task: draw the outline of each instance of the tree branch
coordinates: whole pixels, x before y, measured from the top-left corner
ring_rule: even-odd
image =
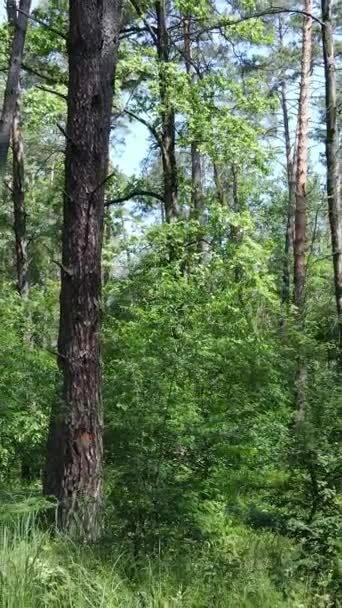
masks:
[[[130,111],[131,110],[124,109],[123,112],[132,118],[136,120],[142,124],[149,130],[156,140],[160,148],[163,149],[163,144],[160,136],[156,128],[147,121],[146,120]]]
[[[222,18],[217,24],[208,25],[206,29],[207,31],[224,27],[233,27],[242,23],[249,20],[256,19],[263,17],[275,15],[280,14],[296,14],[304,16],[309,17],[323,28],[325,24],[324,24],[320,19],[308,12],[300,10],[292,9],[288,9],[281,7],[270,7],[269,9],[256,13],[244,16],[238,19],[226,19]],[[204,18],[194,18],[198,22],[203,21]]]
[[[67,82],[60,82],[55,79],[55,78],[51,77],[48,75],[43,74],[35,69],[23,63],[22,65],[22,69],[27,72],[32,74],[43,80],[44,80],[49,84],[53,85],[57,85],[62,84],[67,85]]]
[[[158,39],[153,29],[148,22],[144,17],[143,12],[140,8],[139,6],[139,2],[135,0],[130,0],[130,2],[137,14],[142,20],[147,30],[150,34],[155,44],[158,45]]]
[[[67,95],[64,94],[59,92],[52,89],[50,89],[41,85],[36,85],[36,88],[45,92],[55,95],[59,97],[65,101],[67,101]]]
[[[19,8],[16,10],[22,14],[32,21],[40,25],[58,36],[62,38],[66,41],[67,39],[67,35],[62,32],[50,26],[50,25],[36,17],[31,14],[24,12]]]
[[[146,26],[144,27],[133,27],[120,30],[119,39],[122,40],[126,39],[133,35],[138,34],[149,32],[149,30]]]
[[[164,200],[163,196],[158,193],[153,191],[141,190],[137,189],[130,192],[120,197],[105,202],[105,207],[108,207],[114,204],[119,204],[135,198],[142,197],[147,197],[154,198],[158,200],[164,204]]]
[[[58,123],[56,123],[57,127],[66,139],[68,141],[73,145],[76,146],[76,144],[72,139],[67,133],[65,129]]]

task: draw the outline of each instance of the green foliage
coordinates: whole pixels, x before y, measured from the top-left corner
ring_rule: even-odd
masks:
[[[223,608],[227,606],[234,608],[308,608],[330,605],[312,593],[308,580],[296,581],[292,573],[296,552],[292,545],[285,541],[281,543],[269,534],[252,534],[242,528],[227,532],[221,540],[221,546],[209,546],[199,550],[196,546],[185,546],[183,552],[147,557],[138,561],[123,547],[107,553],[104,545],[96,548],[77,547],[61,537],[51,540],[48,535],[40,530],[34,517],[26,516],[16,522],[0,526],[0,602],[3,608],[55,608],[62,606],[66,608],[116,608],[120,606],[127,608],[208,608]]]
[[[192,238],[189,224],[173,228],[172,240],[174,247],[178,246],[177,263],[165,265],[160,257],[167,247],[169,232],[153,231],[146,241],[159,248],[160,253],[147,253],[127,278],[119,279],[110,285],[106,294],[108,310],[105,328],[105,394],[107,418],[107,462],[113,461],[113,488],[111,497],[117,514],[121,513],[132,537],[139,543],[162,533],[165,525],[179,530],[200,527],[196,521],[201,502],[220,500],[232,470],[243,467],[247,461],[257,459],[257,451],[253,446],[254,427],[260,415],[277,416],[282,409],[279,401],[282,370],[276,368],[278,356],[276,351],[273,332],[269,325],[275,300],[272,283],[263,271],[265,263],[264,253],[249,237],[237,247],[222,243],[208,266],[193,267],[190,275],[181,271],[189,265],[189,252],[185,241]]]
[[[59,536],[51,537],[37,522],[47,505],[39,498],[49,414],[56,398],[58,309],[64,164],[67,69],[65,35],[68,26],[67,1],[45,0],[33,14],[51,28],[30,20],[21,85],[25,160],[25,190],[30,286],[29,298],[22,301],[16,293],[11,178],[3,192],[0,219],[0,482],[18,490],[15,494],[2,493],[0,513],[0,606],[6,608],[57,607],[212,608],[335,608],[341,606],[342,399],[330,245],[320,166],[314,155],[310,167],[305,322],[301,327],[291,304],[285,310],[280,301],[288,196],[282,146],[283,125],[279,119],[279,78],[285,76],[294,99],[297,95],[301,17],[284,17],[285,41],[280,45],[278,18],[244,19],[264,6],[251,0],[229,3],[223,13],[221,3],[185,0],[169,3],[169,61],[160,63],[153,40],[156,30],[153,2],[143,2],[144,20],[126,5],[117,74],[114,125],[125,140],[127,120],[134,133],[135,115],[147,125],[148,147],[141,175],[130,177],[117,169],[106,185],[108,201],[137,190],[162,194],[163,175],[160,151],[161,119],[165,110],[159,97],[162,77],[170,106],[175,111],[180,217],[173,225],[160,224],[156,198],[137,195],[133,202],[107,208],[104,232],[103,265],[103,353],[105,422],[105,538],[98,547],[80,547]],[[304,357],[308,373],[306,419],[299,432],[295,427],[295,388],[298,354]],[[191,206],[192,182],[189,149],[195,142],[201,156],[203,213],[199,220]],[[184,16],[193,18],[191,70],[184,63]],[[7,66],[10,31],[2,24],[0,39],[1,70]]]
[[[0,481],[7,481],[22,476],[23,481],[37,478],[43,463],[43,452],[50,406],[54,399],[56,366],[53,354],[48,352],[48,332],[44,339],[37,331],[50,323],[51,313],[48,308],[50,295],[44,299],[40,294],[29,303],[22,302],[19,297],[8,291],[3,291],[0,308],[0,358],[1,362],[0,385]]]

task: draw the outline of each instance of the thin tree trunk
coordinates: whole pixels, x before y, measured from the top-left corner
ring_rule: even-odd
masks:
[[[334,274],[334,280],[338,325],[338,346],[342,348],[342,236],[340,191],[338,170],[339,166],[339,144],[337,114],[336,81],[336,73],[332,18],[332,0],[322,0],[322,34],[325,80],[326,135],[327,184],[327,191],[332,250]]]
[[[310,86],[312,48],[312,18],[305,15],[303,30],[303,42],[301,76],[299,108],[298,145],[298,157],[297,164],[295,200],[296,206],[295,211],[294,272],[294,302],[297,307],[300,314],[303,312],[305,292],[305,256],[306,234],[307,206],[307,185],[308,163],[308,139],[309,117]],[[311,14],[313,9],[313,0],[305,0],[304,9],[306,13]]]
[[[214,181],[216,190],[216,194],[219,202],[224,208],[227,204],[227,202],[225,192],[222,183],[219,166],[218,162],[215,160],[213,160],[213,169]]]
[[[18,96],[16,107],[16,111],[13,122],[12,129],[13,163],[13,195],[14,217],[14,225],[16,256],[17,284],[19,293],[25,300],[28,296],[29,290],[28,263],[26,221],[25,198],[24,175],[24,149],[22,135],[20,103]]]
[[[169,54],[169,38],[166,21],[165,0],[160,0],[155,3],[155,7],[157,16],[157,48],[159,63],[159,83],[161,107],[162,125],[162,156],[165,206],[165,214],[166,222],[169,223],[176,221],[179,215],[178,196],[178,175],[176,157],[175,113],[171,98],[171,91],[168,72]]]
[[[66,147],[62,269],[61,273],[60,322],[58,346],[58,363],[63,375],[63,390],[61,404],[52,412],[48,444],[48,453],[44,484],[44,493],[58,498],[58,523],[60,527],[79,536],[94,538],[98,537],[102,489],[102,435],[103,431],[102,410],[102,389],[100,349],[101,281],[101,254],[104,208],[104,188],[108,167],[108,155],[114,76],[116,63],[121,2],[117,0],[70,0],[69,7],[70,29],[68,39],[69,73],[68,114],[66,133],[67,143]]]
[[[295,158],[296,154],[295,147],[292,151],[291,144],[287,96],[286,80],[282,80],[281,85],[281,100],[283,117],[285,144],[287,173],[288,191],[288,200],[287,217],[285,239],[282,287],[282,300],[284,304],[290,304],[291,253],[293,249],[294,231],[295,199]]]
[[[191,141],[191,157],[192,179],[191,206],[194,214],[198,220],[203,212],[203,200],[202,177],[201,155],[199,149],[198,143],[195,141]],[[194,84],[194,76],[192,68],[192,56],[191,33],[191,15],[188,15],[184,20],[184,53],[187,73],[189,77],[190,84]]]
[[[202,161],[199,146],[197,140],[192,140],[191,145],[191,215],[203,225],[204,223],[204,211],[203,188]],[[189,14],[184,20],[184,50],[186,69],[189,78],[190,84],[194,84],[195,80],[192,65],[193,55],[191,41],[191,15]],[[204,253],[206,250],[206,244],[199,234],[198,247],[198,251]]]
[[[31,5],[31,0],[20,0],[19,9],[14,22],[14,33],[12,43],[10,62],[8,71],[1,117],[0,122],[0,180],[4,175],[6,168],[11,131],[15,112],[18,93],[19,80],[24,50],[28,21],[27,15],[29,14]],[[7,5],[9,21],[13,23],[14,15],[14,6],[12,2]]]
[[[299,327],[299,331],[304,331],[304,326],[305,281],[306,275],[305,255],[306,239],[307,205],[308,145],[309,114],[310,100],[310,85],[312,50],[312,17],[304,16],[301,76],[298,127],[298,153],[296,179],[295,206],[295,228],[294,251],[294,303],[297,309]],[[304,353],[298,352],[298,369],[296,385],[297,417],[297,424],[304,422],[306,406],[306,394],[307,372],[305,357]],[[313,0],[305,0],[304,9],[307,14],[312,14],[313,6]]]

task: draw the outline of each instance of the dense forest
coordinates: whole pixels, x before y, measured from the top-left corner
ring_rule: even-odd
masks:
[[[342,606],[342,155],[339,125],[342,114],[342,4],[326,0],[6,0],[0,16],[0,608],[338,608]]]

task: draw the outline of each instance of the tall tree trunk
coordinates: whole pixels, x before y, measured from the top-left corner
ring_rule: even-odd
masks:
[[[17,283],[19,294],[26,299],[28,295],[29,291],[28,262],[27,242],[26,221],[25,198],[24,175],[24,151],[21,122],[20,101],[18,95],[16,106],[16,111],[14,117],[12,128],[13,164],[13,195],[14,217],[14,226],[16,254]]]
[[[339,167],[339,144],[337,114],[336,81],[336,73],[332,18],[332,0],[322,0],[322,34],[325,80],[326,137],[327,183],[327,191],[333,262],[335,294],[338,323],[338,346],[342,348],[342,234],[340,188],[338,171]]]
[[[304,17],[303,34],[302,57],[298,127],[298,150],[295,199],[295,228],[294,251],[294,302],[297,309],[299,324],[299,330],[303,332],[304,324],[305,283],[306,273],[305,257],[306,237],[307,205],[308,145],[309,114],[310,100],[310,85],[312,50],[312,18],[307,15]],[[307,373],[305,357],[300,351],[298,361],[298,370],[296,386],[297,414],[297,423],[304,422],[306,402],[306,381]],[[305,0],[304,9],[307,14],[312,14],[313,6],[313,0]]]
[[[191,205],[194,216],[199,220],[203,214],[203,196],[201,156],[197,140],[193,140],[191,143],[191,157],[192,179]],[[186,70],[190,80],[190,84],[194,84],[195,80],[192,65],[193,55],[191,41],[191,15],[184,18],[184,51]]]
[[[192,187],[191,192],[191,215],[203,225],[204,225],[204,211],[203,188],[202,163],[201,155],[198,143],[195,139],[191,142],[191,183]],[[192,22],[191,13],[184,18],[184,52],[186,68],[190,83],[191,84],[195,84],[195,77],[193,69],[193,57],[191,39]],[[206,244],[201,235],[199,235],[198,246],[198,251],[204,253],[206,250]]]
[[[297,170],[296,175],[295,210],[294,273],[294,302],[297,307],[301,315],[303,311],[305,292],[305,257],[306,235],[307,205],[307,185],[308,163],[308,139],[309,117],[311,62],[312,56],[312,18],[308,16],[304,16],[303,37],[302,60],[299,107],[298,136],[298,149]],[[304,9],[306,13],[311,14],[313,9],[313,0],[305,0]]]
[[[60,527],[79,536],[94,538],[98,537],[102,487],[102,435],[103,431],[100,347],[101,278],[101,254],[104,207],[104,186],[107,174],[110,124],[121,6],[120,0],[70,0],[69,7],[70,28],[68,38],[69,73],[68,114],[66,133],[65,186],[63,228],[62,280],[60,302],[60,322],[58,346],[58,362],[63,375],[63,394],[61,404],[52,412],[48,444],[48,452],[44,485],[45,494],[55,496],[58,501],[58,522]]]
[[[166,20],[165,0],[160,0],[155,3],[155,7],[157,16],[157,48],[159,63],[159,83],[161,107],[162,127],[162,138],[161,136],[165,208],[165,216],[167,224],[176,221],[179,215],[178,196],[178,176],[176,154],[175,113],[171,98],[171,90],[168,71],[169,55],[169,46],[170,44]]]
[[[285,239],[282,287],[282,301],[287,305],[290,301],[291,253],[293,249],[294,233],[295,197],[295,161],[296,155],[295,146],[292,151],[291,143],[287,95],[286,81],[283,79],[281,83],[281,101],[283,117],[285,144],[287,173],[288,191],[288,200],[287,217]]]
[[[9,20],[13,23],[14,18],[14,33],[12,42],[11,55],[4,96],[2,112],[0,122],[0,180],[5,173],[11,132],[14,116],[16,109],[16,103],[18,92],[19,80],[28,22],[28,15],[30,11],[31,4],[31,0],[20,0],[19,5],[19,9],[16,16],[14,14],[14,6],[13,2],[9,2],[7,6]]]

